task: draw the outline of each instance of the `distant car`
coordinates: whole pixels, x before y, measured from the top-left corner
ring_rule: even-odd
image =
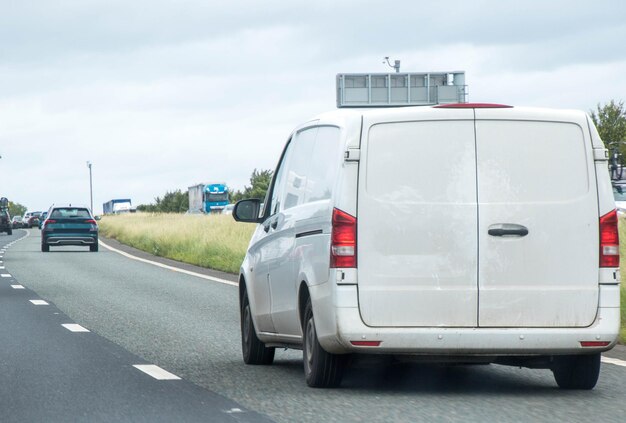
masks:
[[[22,227],[26,228],[28,224],[27,223],[32,216],[32,212],[26,212],[22,218]]]
[[[48,212],[46,211],[44,211],[39,218],[39,229],[42,229],[43,222],[44,222],[47,216]]]
[[[23,227],[28,228],[33,228],[31,227],[39,226],[40,217],[42,212],[38,211],[34,211],[36,212],[29,212],[25,213],[25,214],[22,221],[23,221]]]
[[[20,215],[16,216],[13,216],[11,223],[12,223],[12,228],[15,229],[22,228],[23,226],[22,220],[22,216],[18,216]]]
[[[8,236],[9,235],[12,235],[12,225],[11,218],[9,213],[8,208],[0,208],[0,232],[6,232]]]
[[[233,210],[234,208],[234,204],[228,204],[222,209],[221,214],[225,214],[232,215]]]
[[[98,227],[97,222],[87,206],[69,206],[52,206],[49,211],[46,219],[43,224],[41,234],[41,252],[48,252],[51,246],[64,246],[68,245],[89,246],[91,252],[98,252]]]

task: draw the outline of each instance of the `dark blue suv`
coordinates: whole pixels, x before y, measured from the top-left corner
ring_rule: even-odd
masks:
[[[98,252],[98,226],[96,220],[93,216],[88,208],[83,206],[70,206],[55,206],[51,207],[45,221],[43,222],[41,234],[41,252],[48,252],[51,246],[78,245],[89,246],[91,252]]]

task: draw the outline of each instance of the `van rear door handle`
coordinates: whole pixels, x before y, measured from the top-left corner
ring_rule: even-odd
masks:
[[[502,224],[496,224],[489,226],[488,230],[488,234],[492,236],[515,236],[522,237],[528,235],[529,231],[524,225],[504,223]]]

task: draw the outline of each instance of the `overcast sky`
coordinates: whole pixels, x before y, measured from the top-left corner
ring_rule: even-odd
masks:
[[[89,176],[86,161],[93,162],[94,210],[101,213],[102,203],[113,198],[131,197],[135,205],[153,201],[154,197],[204,181],[224,181],[237,190],[247,184],[253,169],[273,169],[292,127],[317,114],[335,108],[335,74],[346,72],[391,72],[382,62],[384,55],[401,61],[402,72],[465,70],[470,101],[589,110],[612,99],[626,100],[626,2],[622,0],[506,1],[359,1],[125,0],[0,0],[0,194],[33,210],[46,210],[53,202],[89,203]]]

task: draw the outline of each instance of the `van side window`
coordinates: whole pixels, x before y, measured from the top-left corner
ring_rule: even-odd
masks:
[[[285,148],[280,162],[274,174],[274,175],[268,196],[271,195],[269,199],[266,199],[266,204],[269,200],[269,204],[265,205],[266,210],[270,210],[269,215],[273,215],[280,210],[280,199],[283,192],[286,179],[286,174],[285,169],[288,162],[293,143],[291,139]]]
[[[340,131],[338,127],[324,126],[318,128],[314,149],[312,153],[309,157],[309,170],[307,176],[306,197],[304,201],[307,203],[331,198],[334,184],[340,167],[338,162],[341,158]]]
[[[292,150],[286,168],[286,184],[284,187],[284,193],[282,199],[282,206],[278,211],[285,210],[303,204],[306,191],[307,181],[307,176],[312,157],[318,127],[306,129],[298,133],[292,143]]]
[[[331,198],[332,190],[339,168],[336,164],[341,157],[340,132],[339,128],[328,126],[308,128],[297,133],[289,144],[284,154],[275,176],[271,194],[270,215],[307,203]]]

